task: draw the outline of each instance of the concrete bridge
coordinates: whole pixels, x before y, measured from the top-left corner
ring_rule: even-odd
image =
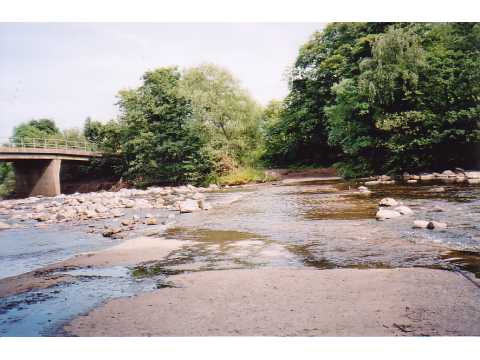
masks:
[[[102,157],[101,153],[97,151],[94,144],[86,141],[73,141],[64,139],[12,138],[0,145],[0,162],[9,162],[13,163],[16,180],[16,188],[15,193],[19,196],[55,196],[61,194],[60,172],[62,161],[87,161],[94,157]]]

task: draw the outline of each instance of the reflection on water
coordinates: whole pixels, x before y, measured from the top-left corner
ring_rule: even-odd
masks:
[[[49,264],[64,260],[78,253],[98,250],[115,245],[119,241],[109,238],[105,238],[98,234],[87,234],[85,228],[79,227],[66,226],[62,224],[43,229],[30,227],[17,229],[6,231],[0,231],[0,279],[6,277],[21,274]]]
[[[431,192],[440,183],[434,182],[372,186],[370,197],[357,192],[358,183],[329,180],[290,183],[284,186],[266,186],[255,192],[246,194],[242,199],[227,209],[215,209],[206,217],[180,218],[180,228],[168,233],[169,237],[194,241],[192,247],[181,251],[191,254],[189,262],[202,264],[202,269],[214,268],[215,260],[223,266],[243,263],[247,267],[254,264],[270,266],[274,263],[281,266],[315,266],[319,268],[372,268],[415,267],[419,266],[448,268],[442,254],[449,250],[478,252],[480,248],[480,187],[463,184],[442,184],[444,192]],[[374,219],[379,199],[389,196],[397,199],[414,210],[414,215],[402,217],[394,220],[379,222]],[[421,219],[445,222],[449,225],[445,230],[424,230],[411,228],[415,219]],[[242,252],[235,246],[228,246],[231,242],[240,244],[250,238],[256,239],[262,243],[261,249],[252,247]],[[222,243],[215,246],[208,246],[197,242]],[[263,255],[269,253],[275,259],[266,259]]]
[[[451,266],[455,269],[459,269],[464,270],[470,272],[474,274],[476,278],[480,278],[480,252],[462,251],[449,251],[444,253],[439,257],[447,263],[447,266]]]
[[[99,271],[100,275],[79,275],[78,281],[72,284],[56,286],[20,294],[0,299],[0,336],[37,336],[62,335],[59,332],[61,325],[73,317],[86,312],[99,305],[105,300],[120,297],[129,296],[154,289],[155,287],[154,281],[147,279],[140,282],[133,280],[127,271],[121,271],[114,269],[111,274],[116,276],[105,276],[105,271]]]

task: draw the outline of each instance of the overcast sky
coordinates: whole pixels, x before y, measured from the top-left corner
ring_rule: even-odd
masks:
[[[162,66],[177,65],[181,68],[211,62],[225,67],[231,71],[260,103],[265,104],[271,99],[283,97],[288,91],[284,75],[286,68],[292,64],[300,47],[314,31],[323,28],[322,23],[246,24],[102,23],[0,23],[0,137],[10,136],[14,126],[32,118],[46,117],[53,118],[61,128],[81,127],[87,115],[99,120],[107,120],[117,116],[116,95],[120,89],[137,86],[141,75],[148,69]]]

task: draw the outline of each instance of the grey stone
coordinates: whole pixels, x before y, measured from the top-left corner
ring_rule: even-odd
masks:
[[[376,214],[376,219],[379,220],[383,220],[396,218],[401,216],[402,215],[398,212],[394,210],[391,210],[383,209],[382,208],[378,210]]]

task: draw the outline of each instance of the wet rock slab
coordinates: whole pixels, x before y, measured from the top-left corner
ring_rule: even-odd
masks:
[[[177,287],[167,288],[132,298],[113,300],[84,316],[79,317],[65,327],[66,333],[82,336],[316,336],[367,336],[480,335],[480,321],[478,287],[457,273],[429,269],[353,270],[258,269],[254,270],[230,270],[211,272],[200,272],[175,276],[169,278]]]

